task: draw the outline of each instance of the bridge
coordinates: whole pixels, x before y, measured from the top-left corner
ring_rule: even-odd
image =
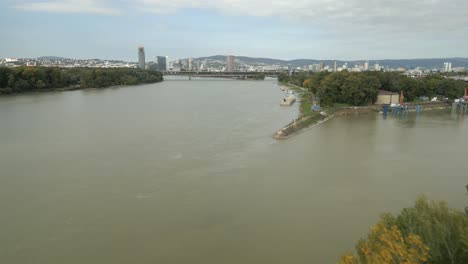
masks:
[[[281,73],[285,73],[288,71],[237,71],[233,72],[213,71],[165,71],[162,75],[169,76],[188,76],[190,80],[190,78],[195,77],[224,78],[247,79],[254,78],[258,76],[273,77],[277,77]]]

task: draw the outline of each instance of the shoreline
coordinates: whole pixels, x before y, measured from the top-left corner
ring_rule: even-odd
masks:
[[[295,135],[319,125],[337,116],[337,109],[329,108],[331,109],[324,109],[320,112],[311,112],[305,115],[302,108],[305,107],[309,108],[310,106],[303,101],[309,99],[304,98],[304,94],[309,95],[310,92],[303,88],[292,84],[277,82],[280,86],[296,91],[300,93],[299,104],[300,104],[298,118],[294,118],[292,122],[284,126],[273,134],[272,137],[276,139],[287,139]]]
[[[0,98],[5,97],[9,97],[22,95],[39,94],[53,92],[64,92],[75,91],[84,90],[82,91],[89,90],[105,89],[114,88],[118,88],[127,87],[138,86],[157,83],[163,82],[164,80],[162,81],[155,82],[149,83],[143,83],[131,85],[117,85],[105,87],[88,87],[84,88],[73,86],[74,87],[69,87],[50,89],[40,89],[30,90],[23,92],[12,93],[6,94],[0,94]]]
[[[299,109],[298,117],[293,120],[293,122],[289,123],[278,130],[271,136],[277,140],[286,139],[317,126],[333,118],[339,116],[352,115],[371,114],[369,113],[383,114],[381,105],[355,106],[340,106],[332,108],[324,108],[319,114],[317,111],[315,115],[303,115],[301,108],[304,102],[303,94],[302,93],[299,102],[301,105]],[[417,103],[406,103],[409,107],[409,112],[416,112],[415,108],[418,104],[422,107],[421,111],[432,111],[449,109],[452,107],[450,103],[446,102],[421,102]],[[280,86],[297,91],[309,93],[306,89],[287,83],[277,82]],[[393,115],[390,111],[387,115]]]

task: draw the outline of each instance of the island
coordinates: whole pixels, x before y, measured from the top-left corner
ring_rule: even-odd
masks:
[[[13,68],[5,67],[0,67],[0,95],[47,91],[59,91],[74,90],[90,88],[101,88],[124,85],[134,85],[159,82],[163,81],[163,75],[159,71],[130,68],[71,68],[49,67],[32,67],[22,66]]]

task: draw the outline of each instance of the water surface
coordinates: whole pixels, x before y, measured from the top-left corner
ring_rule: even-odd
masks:
[[[335,263],[341,253],[353,248],[356,241],[364,235],[382,212],[394,212],[411,205],[418,195],[424,193],[430,198],[446,200],[453,207],[462,209],[467,202],[464,187],[468,182],[466,163],[468,118],[444,112],[434,112],[384,120],[380,115],[358,116],[336,118],[285,141],[275,141],[270,135],[297,115],[297,107],[279,107],[283,95],[275,81],[202,80],[169,80],[161,83],[142,86],[0,97],[0,263],[198,263],[202,264],[235,263]]]

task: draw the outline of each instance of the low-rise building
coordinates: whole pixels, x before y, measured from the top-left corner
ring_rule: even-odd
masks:
[[[397,104],[399,103],[400,95],[397,93],[381,90],[379,90],[378,96],[377,100],[375,104]]]

